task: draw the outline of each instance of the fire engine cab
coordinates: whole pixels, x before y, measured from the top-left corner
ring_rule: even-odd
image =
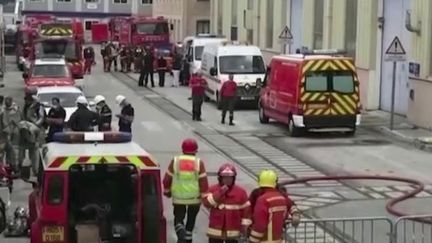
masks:
[[[66,132],[54,134],[54,141],[43,146],[40,151],[40,164],[37,182],[33,182],[34,190],[29,197],[29,202],[31,233],[31,243],[46,243],[50,242],[61,243],[116,242],[133,243],[166,243],[166,220],[163,214],[163,208],[161,190],[160,168],[152,156],[136,143],[132,142],[130,133],[110,132],[103,133],[97,132]]]
[[[83,28],[80,22],[73,21],[69,23],[56,23],[42,24],[39,29],[39,38],[34,41],[32,60],[43,57],[47,55],[63,55],[71,67],[72,74],[75,79],[82,79],[84,75],[83,58],[82,54],[83,38]]]

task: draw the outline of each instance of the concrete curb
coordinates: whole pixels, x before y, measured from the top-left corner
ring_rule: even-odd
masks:
[[[425,137],[419,138],[408,136],[405,135],[396,130],[391,130],[387,127],[379,127],[378,130],[382,133],[399,141],[402,142],[412,145],[417,148],[424,151],[432,153],[432,143],[426,140],[430,139]]]

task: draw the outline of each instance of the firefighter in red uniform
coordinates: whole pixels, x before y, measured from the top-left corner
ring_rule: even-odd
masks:
[[[204,197],[208,190],[208,180],[204,164],[201,159],[196,156],[198,149],[197,142],[193,139],[185,139],[182,144],[183,155],[177,156],[173,158],[164,177],[163,183],[164,189],[164,195],[172,199],[174,210],[174,224],[179,243],[192,243],[192,233],[195,226],[196,218],[199,211],[200,210],[201,200]],[[186,216],[186,224],[183,223]]]
[[[197,71],[191,78],[189,82],[189,84],[192,90],[192,116],[193,120],[199,121],[203,120],[201,118],[201,108],[205,98],[205,91],[207,87],[207,83],[205,79],[201,76],[201,72]]]
[[[250,218],[250,204],[245,190],[235,184],[236,175],[237,175],[235,167],[231,164],[228,163],[221,166],[218,171],[218,184],[211,186],[202,203],[210,210],[209,221],[209,227],[207,233],[209,239],[209,243],[237,243],[242,234],[246,236],[247,229],[252,222]]]
[[[220,123],[225,124],[225,119],[227,111],[229,111],[229,118],[230,120],[229,125],[232,126],[234,125],[233,121],[234,117],[234,111],[236,99],[237,85],[235,81],[234,80],[234,76],[233,74],[229,74],[229,80],[224,82],[221,88],[220,98],[221,102],[222,114],[222,119]]]
[[[286,194],[277,189],[277,176],[275,172],[271,170],[265,170],[260,173],[258,182],[262,191],[261,195],[257,198],[255,205],[253,209],[252,224],[249,239],[249,243],[255,243],[259,242],[264,243],[282,243],[283,239],[283,234],[285,221],[290,214],[291,216],[293,227],[297,227],[300,222],[300,213],[296,207]]]

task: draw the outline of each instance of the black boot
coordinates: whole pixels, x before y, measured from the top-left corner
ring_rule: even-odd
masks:
[[[233,116],[230,116],[230,120],[229,124],[230,126],[234,126],[235,124],[233,122]]]

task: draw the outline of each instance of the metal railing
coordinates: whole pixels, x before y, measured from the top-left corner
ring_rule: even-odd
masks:
[[[288,223],[285,235],[286,243],[366,243],[374,243],[391,242],[392,237],[393,223],[391,220],[385,217],[365,217],[361,218],[342,218],[320,219],[310,219],[302,220],[300,224],[297,228],[291,227]]]
[[[303,219],[297,228],[292,227],[289,220],[286,225],[285,236],[285,243],[432,243],[432,215],[414,215],[393,219],[386,217],[370,217],[348,218]]]
[[[392,243],[432,243],[432,215],[414,215],[410,216],[401,217],[395,220],[393,228],[394,236],[394,240]]]

